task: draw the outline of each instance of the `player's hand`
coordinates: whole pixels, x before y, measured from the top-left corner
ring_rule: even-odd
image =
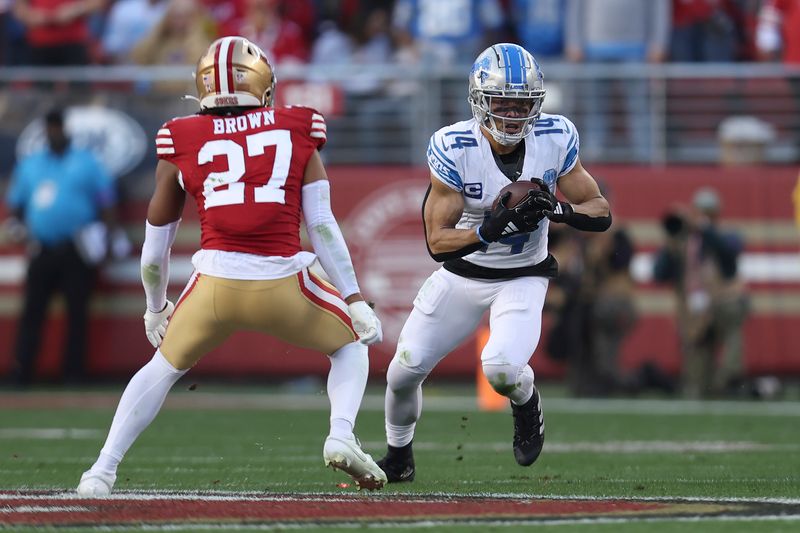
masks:
[[[534,192],[532,201],[538,210],[552,222],[561,223],[567,223],[574,211],[571,205],[567,202],[560,202],[552,192],[548,189]]]
[[[533,196],[531,195],[511,209],[507,208],[507,202],[512,193],[508,192],[501,197],[489,216],[477,230],[479,238],[484,242],[495,242],[504,237],[521,233],[528,233],[538,228],[538,222],[540,218],[532,207]]]
[[[541,209],[542,214],[547,217],[550,221],[558,223],[567,223],[574,212],[572,205],[567,202],[559,202],[552,193],[542,193],[533,200]]]
[[[348,305],[348,308],[354,329],[359,337],[359,342],[365,345],[370,345],[382,341],[383,335],[380,321],[371,307],[364,301],[357,301]]]
[[[143,317],[146,335],[149,342],[156,348],[160,346],[166,331],[168,320],[174,311],[175,307],[171,301],[167,300],[165,307],[161,312],[153,312],[147,309]]]

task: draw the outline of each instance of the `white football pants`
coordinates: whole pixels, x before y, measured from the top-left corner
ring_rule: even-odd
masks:
[[[490,337],[481,355],[482,370],[496,392],[508,397],[516,404],[524,404],[533,394],[533,372],[528,363],[540,339],[542,309],[549,280],[541,277],[527,277],[496,281],[468,279],[449,272],[442,268],[432,274],[423,285],[414,301],[414,307],[401,332],[395,354],[387,372],[387,386],[385,404],[387,441],[390,446],[404,446],[412,440],[416,423],[421,413],[422,399],[421,384],[437,364],[476,329],[486,309],[490,310]]]

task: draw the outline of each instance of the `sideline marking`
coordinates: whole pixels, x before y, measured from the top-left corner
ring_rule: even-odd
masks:
[[[34,506],[24,505],[22,506],[0,507],[0,513],[10,514],[17,513],[45,513],[66,512],[70,513],[79,512],[93,512],[95,508],[76,506]]]
[[[0,439],[24,439],[47,440],[55,440],[70,439],[77,440],[81,439],[92,440],[100,438],[104,436],[105,432],[98,429],[68,428],[0,428]]]
[[[703,497],[681,496],[598,496],[551,494],[474,492],[468,493],[458,493],[438,492],[414,494],[382,493],[375,492],[363,495],[323,491],[294,492],[290,494],[272,494],[259,491],[184,491],[162,490],[130,490],[116,492],[104,499],[84,499],[77,497],[74,491],[52,490],[1,490],[0,500],[22,499],[37,500],[62,499],[77,500],[89,502],[107,500],[138,500],[145,501],[169,499],[193,501],[197,500],[222,501],[252,500],[281,502],[292,501],[312,501],[331,502],[348,501],[361,502],[373,500],[394,500],[399,497],[408,502],[428,502],[481,499],[534,501],[539,500],[612,501],[687,503],[735,503],[772,504],[794,506],[800,506],[800,498],[750,497]]]
[[[766,444],[748,441],[665,441],[661,440],[649,441],[631,440],[633,441],[577,442],[545,442],[544,449],[547,453],[617,453],[628,454],[676,452],[711,453],[786,451],[795,451],[800,450],[800,444]],[[470,451],[505,451],[509,449],[508,442],[501,442],[477,443],[473,442],[463,443],[463,449]],[[422,440],[414,443],[416,449],[431,451],[451,451],[454,445]],[[378,448],[385,447],[385,441],[365,441],[361,444],[368,448]]]
[[[590,399],[556,398],[549,399],[545,396],[543,403],[544,412],[557,413],[588,414],[599,413],[614,414],[651,415],[655,414],[676,416],[695,415],[800,417],[800,402],[780,401],[769,402],[747,401],[707,401],[672,399]],[[293,411],[316,410],[329,411],[329,402],[327,396],[322,394],[199,392],[176,391],[167,397],[164,408],[169,409],[211,410],[246,409]],[[119,392],[32,392],[18,393],[0,392],[0,400],[5,410],[32,408],[41,409],[85,408],[111,410],[116,406],[119,399]],[[439,396],[429,394],[425,399],[426,410],[444,412],[477,412],[475,395]],[[361,410],[383,412],[385,407],[383,394],[366,394],[362,402]]]
[[[719,521],[734,522],[800,521],[800,502],[775,504],[762,499],[656,498],[549,498],[525,496],[518,499],[506,494],[500,497],[478,496],[460,496],[444,493],[429,496],[388,494],[371,497],[325,493],[281,494],[181,491],[135,491],[117,494],[107,499],[80,499],[72,492],[38,491],[0,492],[0,499],[10,503],[4,505],[0,500],[0,527],[83,527],[91,530],[114,531],[133,527],[149,531],[171,531],[176,530],[207,531],[227,530],[260,531],[301,528],[315,529],[344,528],[433,528],[445,526],[484,528],[488,526],[502,527],[682,522],[703,523]],[[26,505],[25,501],[40,501],[43,505]]]

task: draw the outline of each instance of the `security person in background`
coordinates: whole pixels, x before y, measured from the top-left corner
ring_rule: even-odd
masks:
[[[50,300],[59,291],[64,295],[67,326],[64,344],[63,377],[65,382],[80,382],[84,376],[84,362],[87,346],[88,305],[95,279],[97,263],[105,257],[107,232],[99,220],[114,221],[115,190],[111,178],[91,152],[72,146],[64,128],[64,117],[61,110],[52,110],[45,117],[47,143],[46,147],[19,160],[13,173],[6,200],[11,217],[4,224],[7,234],[15,241],[27,240],[29,261],[24,293],[24,302],[15,345],[16,363],[12,371],[12,379],[17,385],[26,386],[32,382],[35,361],[43,335],[42,327]]]

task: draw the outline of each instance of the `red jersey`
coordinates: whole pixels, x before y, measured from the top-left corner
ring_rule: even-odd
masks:
[[[159,129],[156,139],[157,157],[173,163],[179,168],[181,185],[196,200],[201,226],[201,248],[206,249],[241,252],[259,255],[289,257],[301,251],[299,228],[302,208],[301,191],[305,168],[312,153],[326,143],[326,127],[323,117],[313,109],[302,107],[261,107],[230,116],[220,116],[200,114],[170,120]]]

